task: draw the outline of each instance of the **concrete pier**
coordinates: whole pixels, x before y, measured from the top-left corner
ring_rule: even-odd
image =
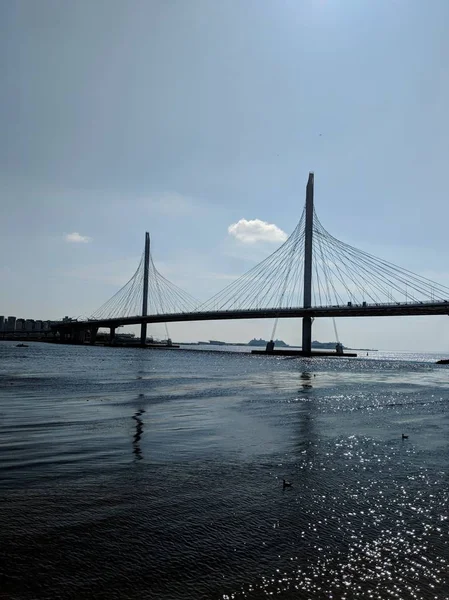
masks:
[[[319,351],[311,351],[306,354],[301,350],[283,349],[276,350],[276,349],[269,352],[265,350],[252,350],[251,354],[263,355],[268,356],[295,356],[299,358],[302,357],[332,357],[336,358],[357,357],[357,353],[338,353],[334,351],[325,351],[327,350]]]
[[[90,330],[90,344],[95,344],[98,332],[99,327],[91,327]]]

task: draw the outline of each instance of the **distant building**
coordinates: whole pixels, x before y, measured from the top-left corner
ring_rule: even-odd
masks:
[[[46,321],[39,319],[36,320],[32,319],[17,318],[14,316],[0,316],[0,332],[6,333],[7,332],[46,332],[44,333],[50,332],[53,321],[47,320]]]
[[[16,320],[15,330],[17,331],[21,331],[25,329],[26,325],[25,323],[25,319],[21,318],[20,318]]]

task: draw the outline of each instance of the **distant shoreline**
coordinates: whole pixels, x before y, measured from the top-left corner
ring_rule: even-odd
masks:
[[[234,342],[221,342],[217,344],[213,344],[208,342],[177,342],[175,343],[181,346],[211,346],[215,347],[220,346],[228,346],[247,347],[256,348],[265,347],[266,343],[265,340],[263,344],[240,343]],[[312,348],[317,349],[335,349],[336,344],[323,342],[324,343],[312,343]],[[378,352],[378,349],[364,348],[355,348],[343,346],[344,350],[355,350],[369,352]],[[285,348],[300,349],[300,346],[292,346],[285,343],[279,345],[279,348]]]

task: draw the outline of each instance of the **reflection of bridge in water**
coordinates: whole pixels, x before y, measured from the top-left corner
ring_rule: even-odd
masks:
[[[143,422],[141,418],[142,414],[146,411],[144,409],[140,409],[131,417],[135,420],[136,424],[136,431],[133,437],[133,453],[138,460],[142,459],[142,452],[140,446],[140,442],[143,432]]]
[[[162,323],[211,320],[258,319],[302,318],[302,348],[305,355],[311,355],[312,319],[324,317],[369,317],[411,315],[449,315],[449,288],[341,242],[328,233],[320,223],[314,209],[314,176],[310,172],[306,190],[306,202],[300,221],[285,243],[263,261],[204,303],[199,302],[161,275],[154,265],[150,250],[150,234],[146,234],[145,249],[136,272],[126,285],[121,289],[86,321],[58,322],[52,326],[66,341],[83,342],[88,335],[94,344],[99,327],[110,328],[110,341],[114,340],[116,328],[125,325],[141,325],[141,345],[145,344],[148,323]]]

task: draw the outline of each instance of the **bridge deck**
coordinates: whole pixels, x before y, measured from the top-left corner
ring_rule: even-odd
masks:
[[[304,308],[300,307],[296,308],[237,310],[173,313],[103,319],[93,319],[85,321],[77,321],[59,322],[52,325],[52,329],[87,329],[93,327],[116,327],[128,325],[138,325],[144,323],[161,323],[218,320],[255,319],[278,318],[299,318],[307,316],[314,318],[337,317],[365,317],[449,315],[449,301],[442,302],[426,302],[414,304],[391,304],[336,306]]]

